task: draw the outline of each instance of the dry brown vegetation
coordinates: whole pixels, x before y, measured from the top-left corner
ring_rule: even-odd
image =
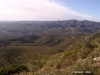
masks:
[[[91,34],[76,36],[40,36],[36,39],[33,38],[36,37],[32,35],[20,37],[14,38],[1,38],[0,41],[1,44],[0,49],[0,75],[12,75],[10,74],[17,75],[77,75],[77,73],[80,75],[100,75],[100,62],[99,62],[92,60],[96,57],[100,57],[100,33],[95,33]],[[22,39],[23,37],[23,40],[19,40]],[[29,40],[31,39],[32,41]]]

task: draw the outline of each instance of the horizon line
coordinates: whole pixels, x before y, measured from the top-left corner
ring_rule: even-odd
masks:
[[[25,21],[29,21],[27,22],[32,21],[43,22],[46,21],[44,22],[56,21],[69,21],[67,20],[47,20],[49,21],[43,20],[0,20],[0,22],[17,22],[22,21],[20,22]],[[100,22],[100,21],[88,20],[83,19],[85,20],[83,20],[71,19],[68,20],[72,20],[83,21],[89,21]]]

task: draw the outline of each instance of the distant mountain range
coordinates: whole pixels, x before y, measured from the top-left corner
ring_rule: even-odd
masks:
[[[95,32],[100,30],[100,22],[97,22],[85,20],[82,21],[78,20],[65,20],[63,21],[21,21],[5,22],[0,22],[0,35],[3,36],[21,36],[29,34],[32,35],[71,35],[76,34],[74,35],[79,34],[77,35],[82,34],[83,34]]]

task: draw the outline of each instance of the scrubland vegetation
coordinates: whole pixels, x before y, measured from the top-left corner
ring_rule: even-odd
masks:
[[[96,60],[93,60],[99,57],[100,57],[100,33],[98,32],[95,33],[83,35],[58,36],[57,35],[47,36],[46,36],[26,35],[21,37],[8,37],[4,38],[0,37],[0,75],[100,75],[100,59]]]
[[[63,21],[26,21],[0,22],[0,75],[100,75],[100,23],[98,22],[83,20],[84,21],[76,20],[67,20]]]

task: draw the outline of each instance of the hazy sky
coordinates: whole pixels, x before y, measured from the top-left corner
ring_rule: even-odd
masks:
[[[0,0],[0,21],[5,20],[3,21],[11,20],[9,21],[14,20],[31,20],[36,21],[36,20],[40,21],[44,21],[44,20],[46,21],[51,20],[49,21],[60,20],[77,19],[82,20],[91,20],[100,21],[99,12],[100,14],[100,8],[99,10],[100,5],[100,1],[98,0]]]

